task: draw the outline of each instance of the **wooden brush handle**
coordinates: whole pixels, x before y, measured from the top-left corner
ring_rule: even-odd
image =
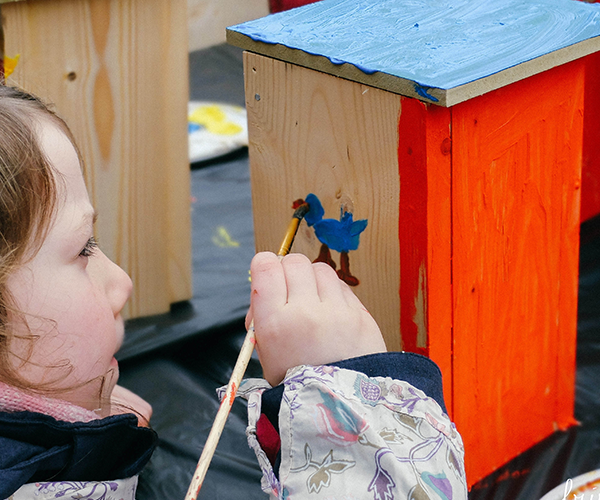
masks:
[[[255,333],[253,321],[252,321],[248,330],[230,379],[225,393],[199,460],[191,482],[186,495],[185,500],[196,500],[202,486],[203,481],[217,446],[235,398],[238,389],[244,375],[253,351],[255,343]]]
[[[186,495],[185,500],[196,500],[201,488],[209,466],[216,449],[239,387],[244,375],[256,343],[254,325],[254,321],[252,320],[239,354],[226,390],[225,395],[221,403],[198,463]],[[278,253],[280,261],[288,253],[291,247],[300,223],[307,210],[306,208],[302,213],[297,210],[289,224],[283,241]]]

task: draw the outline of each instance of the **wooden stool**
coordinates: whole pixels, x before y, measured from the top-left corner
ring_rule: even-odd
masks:
[[[128,317],[167,312],[171,303],[191,298],[191,247],[189,166],[187,139],[188,67],[186,2],[182,0],[29,0],[2,4],[5,54],[12,57],[20,53],[19,63],[7,83],[15,83],[51,102],[71,127],[84,158],[86,183],[93,203],[99,215],[96,231],[102,250],[131,275],[135,287],[126,311]]]
[[[290,216],[292,200],[314,192],[322,202],[326,217],[336,219],[345,211],[368,221],[357,249],[347,253],[352,273],[360,282],[355,290],[382,328],[389,349],[414,351],[430,356],[442,368],[447,406],[465,441],[468,483],[472,484],[556,430],[573,425],[584,80],[584,57],[600,49],[600,8],[568,0],[504,0],[489,3],[467,0],[405,2],[401,0],[327,0],[229,28],[228,41],[246,49],[245,67],[254,214],[257,250],[275,249]],[[303,225],[294,248],[315,259],[323,247],[313,228]],[[343,256],[329,252],[338,267]]]

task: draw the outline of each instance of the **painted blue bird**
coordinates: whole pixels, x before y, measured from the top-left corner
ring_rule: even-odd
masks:
[[[314,262],[326,262],[336,270],[336,265],[331,256],[330,250],[334,250],[340,253],[340,268],[337,272],[339,277],[349,285],[354,286],[359,285],[359,280],[351,274],[350,269],[348,253],[358,248],[360,235],[366,228],[368,223],[366,219],[354,221],[352,213],[346,211],[342,208],[340,212],[340,219],[323,219],[324,209],[318,197],[312,193],[306,196],[305,202],[309,204],[309,211],[304,217],[309,227],[313,227],[317,238],[322,244],[319,255]]]

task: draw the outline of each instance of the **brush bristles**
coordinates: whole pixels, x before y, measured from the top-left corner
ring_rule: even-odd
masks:
[[[292,217],[302,220],[306,215],[309,212],[310,208],[309,204],[305,202],[305,203],[301,204],[295,211]]]

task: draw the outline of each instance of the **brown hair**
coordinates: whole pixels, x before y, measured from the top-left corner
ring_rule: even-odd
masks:
[[[41,119],[49,119],[63,131],[75,146],[72,135],[64,121],[60,118],[40,99],[19,89],[0,85],[0,381],[21,388],[28,388],[8,361],[8,347],[10,343],[10,333],[8,329],[8,314],[12,311],[11,298],[6,286],[7,278],[17,265],[24,263],[35,255],[43,242],[55,212],[57,197],[56,176],[53,168],[40,147],[36,131],[36,123]]]

